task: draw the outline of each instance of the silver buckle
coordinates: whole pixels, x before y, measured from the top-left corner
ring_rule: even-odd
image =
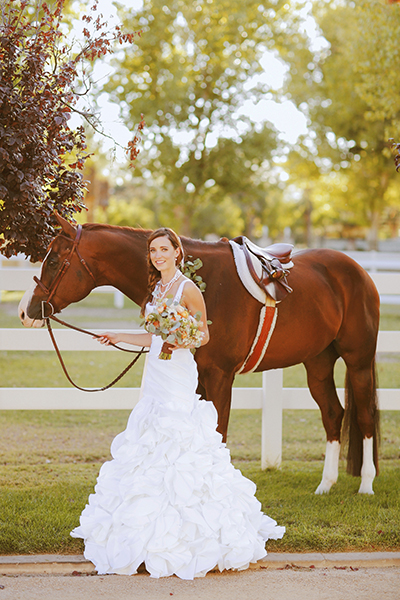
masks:
[[[41,302],[42,312],[42,319],[44,320],[54,315],[54,309],[53,305],[50,302],[44,301]],[[45,313],[45,306],[46,304],[50,306],[51,307],[51,311],[50,315],[46,316]]]

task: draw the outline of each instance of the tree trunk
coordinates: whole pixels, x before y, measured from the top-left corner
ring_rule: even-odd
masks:
[[[306,192],[305,205],[304,215],[305,225],[305,237],[306,245],[309,249],[313,247],[313,237],[312,218],[312,214],[313,206],[311,201],[308,197],[308,192]]]
[[[378,238],[379,232],[380,214],[378,210],[373,210],[371,218],[371,223],[368,237],[369,245],[369,250],[378,250]]]

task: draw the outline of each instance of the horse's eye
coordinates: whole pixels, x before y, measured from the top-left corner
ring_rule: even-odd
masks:
[[[58,265],[58,260],[55,258],[49,258],[47,262],[48,267],[51,269],[55,269]]]

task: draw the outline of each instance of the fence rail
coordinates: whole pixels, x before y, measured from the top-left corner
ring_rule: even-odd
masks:
[[[287,409],[318,409],[307,388],[283,388],[283,370],[279,369],[263,373],[262,379],[263,383],[262,388],[233,388],[232,409],[262,409],[262,439],[261,458],[262,468],[277,467],[281,464],[282,446],[282,410]],[[72,388],[0,388],[0,409],[5,410],[52,409],[132,409],[140,398],[140,388],[116,388],[97,394],[88,394]],[[0,329],[0,351],[40,351],[53,350],[46,329],[7,329]],[[83,336],[74,331],[57,329],[55,332],[61,351],[101,351],[116,352],[115,348],[105,348],[87,336]],[[26,268],[4,268],[0,267],[0,290],[24,290],[31,284],[33,274],[38,273],[38,269]],[[381,295],[391,298],[400,296],[400,273],[381,273],[375,272],[371,275]],[[378,352],[400,352],[400,331],[380,331],[378,338]],[[380,408],[386,410],[400,410],[400,389],[379,389],[378,394]],[[95,291],[115,292],[114,288],[106,286]],[[339,398],[343,404],[344,390],[338,389]],[[116,296],[116,304],[121,307],[121,300]]]
[[[0,351],[6,350],[11,351],[45,351],[54,350],[46,328],[37,329],[26,329],[21,326],[21,328],[0,328]],[[67,329],[54,329],[56,339],[61,350],[66,351],[95,351],[118,352],[116,348],[103,346],[87,335],[83,335],[78,332]],[[400,352],[400,331],[380,331],[378,335],[377,352],[393,353]],[[130,333],[138,333],[144,331],[137,329],[132,329]],[[93,333],[100,333],[105,330],[92,329]],[[114,330],[123,332],[129,330]],[[133,347],[125,345],[127,349]]]
[[[0,264],[0,291],[26,291],[32,284],[33,276],[40,277],[40,268],[25,268],[21,267],[15,268],[7,267],[3,269]],[[118,290],[111,286],[100,286],[96,289],[96,293],[114,293],[114,306],[121,309],[124,305],[124,295]]]
[[[380,253],[372,251],[370,252],[348,252],[346,253],[359,263],[362,267],[369,271],[372,278],[375,282],[381,296],[387,295],[400,296],[400,254],[390,253]],[[33,275],[39,276],[40,266],[38,263],[27,268],[27,262],[20,257],[12,257],[10,260],[0,256],[0,290],[13,291],[25,290],[31,285]],[[123,303],[123,294],[110,286],[103,286],[96,289],[96,292],[113,292],[115,295],[115,300],[116,306],[121,307],[121,297]],[[390,299],[385,298],[384,301],[389,303]],[[387,270],[391,272],[381,272]]]
[[[281,464],[282,450],[282,410],[287,409],[318,409],[307,388],[283,388],[283,369],[278,369],[262,373],[262,388],[232,388],[232,409],[262,409],[261,465],[263,469],[270,467],[277,467]],[[71,410],[94,409],[132,409],[140,398],[140,388],[116,388],[95,394],[89,394],[71,388],[0,388],[0,410],[52,410],[67,409]],[[52,345],[46,330],[42,329],[27,330],[23,329],[0,329],[0,350],[15,351],[27,350],[32,351],[41,351],[52,350]],[[105,348],[88,336],[83,336],[74,331],[56,329],[55,333],[60,347],[63,351],[91,351],[118,352],[113,348]],[[400,332],[380,331],[378,338],[378,352],[400,352]],[[378,390],[379,407],[384,410],[400,410],[400,389],[382,389]],[[344,389],[338,389],[338,396],[344,404]]]

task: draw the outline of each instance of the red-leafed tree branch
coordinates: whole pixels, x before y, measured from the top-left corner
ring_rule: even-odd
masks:
[[[395,143],[397,142],[392,141],[392,148],[394,152],[394,159],[397,172],[398,171],[400,171],[400,143]]]
[[[94,5],[84,19],[91,30],[84,30],[83,40],[78,51],[68,43],[61,27],[65,0],[56,0],[50,5],[41,0],[36,0],[35,5],[27,0],[17,3],[10,0],[1,7],[0,41],[0,252],[8,257],[21,251],[34,261],[42,257],[54,233],[54,210],[68,218],[82,210],[85,188],[82,176],[82,169],[88,156],[84,128],[71,129],[68,124],[72,111],[78,112],[96,128],[95,115],[77,110],[77,103],[80,95],[87,93],[89,85],[84,70],[96,60],[112,52],[116,43],[132,43],[135,34],[125,34],[117,27],[109,31]],[[130,146],[130,157],[137,156]]]
[[[394,159],[397,172],[398,171],[400,171],[400,143],[397,143],[393,142],[392,147],[395,152]],[[400,0],[388,0],[389,5],[390,4],[394,4],[396,3],[400,4]]]

